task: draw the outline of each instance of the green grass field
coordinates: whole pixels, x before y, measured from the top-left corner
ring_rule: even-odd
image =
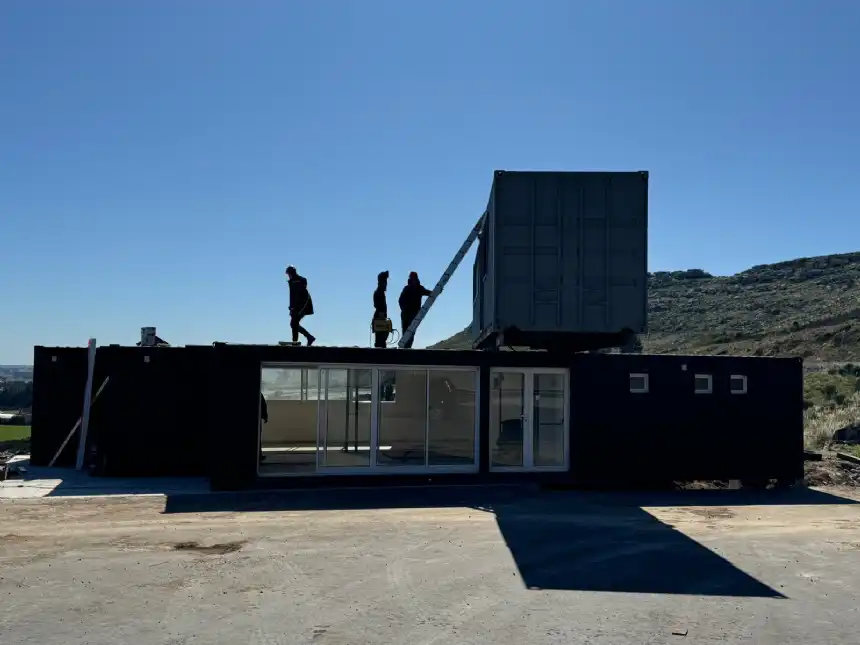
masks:
[[[31,430],[30,426],[0,425],[0,451],[10,451],[14,453],[28,452],[30,447]]]
[[[31,434],[31,430],[30,426],[0,425],[0,442],[11,441],[17,441],[29,439]]]

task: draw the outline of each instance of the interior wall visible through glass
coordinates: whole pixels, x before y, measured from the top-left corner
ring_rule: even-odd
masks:
[[[378,414],[378,438],[377,465],[384,467],[413,467],[470,466],[476,463],[475,454],[477,388],[477,375],[475,371],[463,370],[405,368],[401,369],[380,369],[379,375]]]
[[[476,442],[477,432],[477,370],[414,367],[392,368],[361,367],[263,366],[261,374],[260,462],[259,474],[265,476],[312,474],[347,470],[392,472],[397,469],[424,470],[469,470],[477,468]]]
[[[320,393],[320,369],[301,367],[263,367],[261,371],[260,434],[260,474],[313,474],[317,467],[317,418]]]

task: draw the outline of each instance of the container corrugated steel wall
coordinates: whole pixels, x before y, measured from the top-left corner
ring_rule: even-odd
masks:
[[[31,463],[36,466],[47,466],[82,414],[87,376],[87,347],[51,347],[35,346],[34,351],[33,392],[31,440]],[[74,466],[80,437],[76,434],[67,444],[54,465],[63,467]]]
[[[208,376],[212,347],[130,347],[110,346],[99,348],[96,363],[109,366],[111,381],[106,389],[105,414],[96,417],[95,432],[98,443],[97,461],[104,474],[115,476],[153,476],[198,475],[206,472],[209,460],[207,438],[209,402],[208,398],[209,382]]]
[[[772,358],[725,356],[634,355],[575,354],[571,371],[570,427],[571,431],[571,477],[599,486],[640,484],[651,482],[777,478],[791,481],[803,477],[803,363],[801,358]],[[630,393],[630,375],[648,374],[648,393]],[[696,374],[711,376],[711,393],[695,393]],[[731,391],[731,376],[745,376],[747,388],[745,394]],[[612,448],[606,447],[610,436]]]
[[[648,173],[644,171],[628,172],[522,172],[496,171],[488,205],[488,219],[480,240],[474,270],[473,335],[513,326],[527,332],[615,333],[627,328],[639,333],[646,331],[647,307],[647,253]]]

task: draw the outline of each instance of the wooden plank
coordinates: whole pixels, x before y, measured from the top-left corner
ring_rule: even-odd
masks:
[[[848,453],[842,452],[837,452],[836,455],[839,459],[856,465],[860,465],[860,457]]]

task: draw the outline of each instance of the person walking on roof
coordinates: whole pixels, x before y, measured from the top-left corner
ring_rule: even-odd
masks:
[[[307,346],[311,346],[315,341],[315,337],[299,324],[303,317],[313,315],[314,311],[312,299],[307,286],[307,279],[297,273],[295,267],[287,266],[286,273],[288,279],[290,298],[289,306],[290,316],[290,324],[292,335],[292,343],[297,344],[300,333],[306,338]]]
[[[386,294],[389,272],[385,271],[378,274],[378,283],[377,288],[373,294],[373,306],[374,308],[373,321],[379,320],[386,321],[388,318]],[[375,339],[374,348],[386,348],[389,331],[374,331]]]
[[[403,336],[421,309],[422,303],[422,298],[431,295],[431,291],[427,289],[421,284],[417,272],[410,272],[407,284],[403,289],[399,298],[399,304],[401,311],[401,333]],[[414,333],[410,339],[405,343],[404,348],[411,348],[414,340]]]

